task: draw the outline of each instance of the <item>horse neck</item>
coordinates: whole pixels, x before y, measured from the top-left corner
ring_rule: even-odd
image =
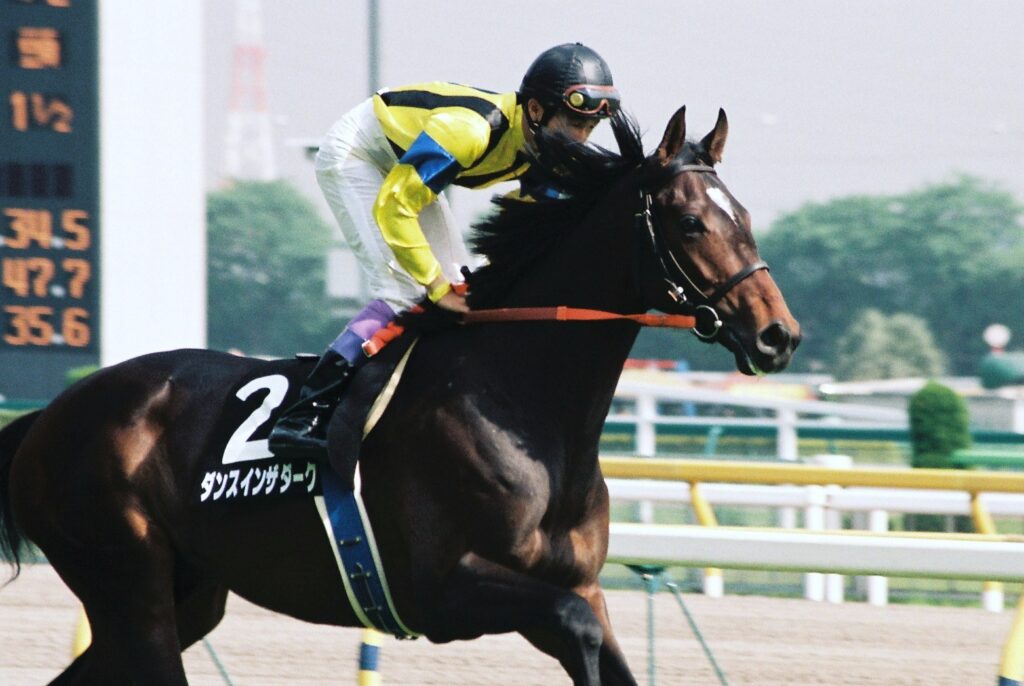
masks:
[[[539,325],[533,323],[496,325],[488,332],[495,344],[507,351],[513,360],[536,360],[539,364],[523,364],[515,372],[515,386],[522,389],[527,403],[541,392],[550,400],[545,404],[563,414],[563,424],[574,427],[583,441],[595,441],[599,435],[624,363],[639,331],[638,324],[620,320],[607,322],[563,322]],[[619,183],[587,213],[587,217],[510,294],[505,304],[510,307],[565,306],[602,310],[623,314],[645,312],[639,289],[636,240],[637,234],[633,222],[639,199],[634,199],[634,180],[628,178]]]
[[[621,313],[635,313],[645,310],[639,286],[634,215],[640,206],[634,175],[629,174],[611,189],[564,238],[554,250],[524,278],[509,295],[506,305],[510,307],[562,305]]]

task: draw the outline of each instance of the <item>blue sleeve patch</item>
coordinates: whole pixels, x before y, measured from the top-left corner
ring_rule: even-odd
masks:
[[[424,131],[415,140],[398,162],[413,166],[426,186],[436,194],[450,184],[461,168],[453,155],[446,150]]]
[[[569,198],[570,194],[547,182],[538,182],[525,176],[520,179],[520,196],[533,198],[535,200],[559,200]]]
[[[535,197],[539,195],[544,198],[549,199],[565,199],[570,196],[556,187],[549,185],[541,187],[537,187],[533,189],[533,194]]]

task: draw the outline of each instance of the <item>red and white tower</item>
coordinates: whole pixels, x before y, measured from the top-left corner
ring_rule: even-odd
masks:
[[[236,0],[235,40],[233,52],[231,92],[229,102],[225,146],[225,173],[231,178],[267,181],[276,178],[271,119],[267,108],[264,66],[266,51],[263,42],[263,21],[261,0]]]

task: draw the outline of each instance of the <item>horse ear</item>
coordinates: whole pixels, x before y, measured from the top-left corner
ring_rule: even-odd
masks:
[[[656,157],[663,166],[673,159],[682,147],[685,141],[685,134],[686,130],[685,119],[686,108],[685,105],[677,110],[670,120],[667,126],[661,142],[655,153]]]
[[[700,143],[701,147],[706,150],[713,164],[721,162],[724,148],[728,133],[728,123],[725,111],[720,107],[715,127]]]

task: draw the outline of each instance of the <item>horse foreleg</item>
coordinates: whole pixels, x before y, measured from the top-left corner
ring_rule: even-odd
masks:
[[[604,686],[637,686],[637,682],[630,669],[624,655],[612,630],[603,591],[597,583],[586,587],[574,590],[587,601],[602,628],[603,636],[599,653],[599,662],[600,684]],[[545,637],[526,634],[526,638],[539,649],[544,650]]]
[[[424,633],[431,640],[438,643],[476,638],[480,635],[519,632],[544,652],[558,659],[575,684],[581,686],[600,686],[599,655],[603,634],[601,626],[587,602],[577,594],[515,571],[470,553],[462,558],[425,614],[426,626]]]
[[[600,651],[600,673],[602,686],[611,686],[622,684],[629,686],[635,686],[637,683],[629,668],[624,655],[612,630],[606,602],[603,590],[597,582],[576,590],[589,604],[603,629],[603,640]]]

